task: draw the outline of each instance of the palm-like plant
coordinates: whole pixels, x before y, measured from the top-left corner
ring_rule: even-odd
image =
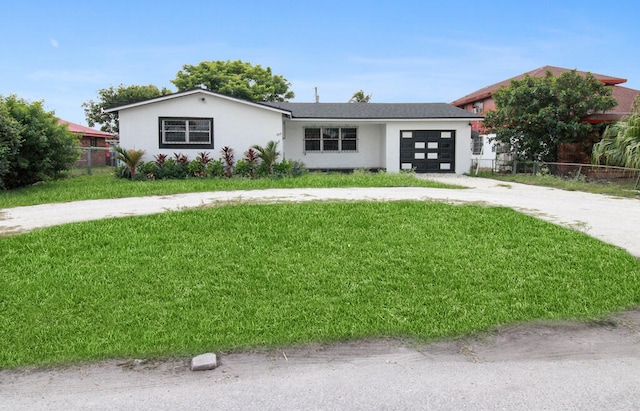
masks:
[[[360,91],[355,92],[349,101],[351,103],[369,103],[371,99],[371,94],[366,95],[364,91],[362,90],[358,90]]]
[[[141,164],[145,151],[143,150],[137,150],[131,149],[127,150],[119,146],[115,146],[115,150],[117,153],[117,159],[121,161],[124,165],[126,174],[132,179],[134,179],[136,175],[137,167]]]
[[[280,153],[277,149],[279,142],[273,140],[268,142],[265,146],[254,145],[253,148],[258,152],[258,156],[266,167],[268,174],[273,174],[273,165],[276,163],[277,159],[280,155]]]
[[[602,140],[593,146],[593,159],[594,163],[620,166],[632,168],[640,168],[640,114],[636,113],[610,126],[605,130]]]

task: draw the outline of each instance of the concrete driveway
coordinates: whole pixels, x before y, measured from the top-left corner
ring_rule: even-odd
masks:
[[[640,310],[631,310],[594,323],[541,323],[513,325],[488,334],[466,339],[419,345],[410,341],[390,340],[354,341],[328,346],[317,345],[256,352],[220,353],[220,366],[211,372],[188,372],[188,358],[169,359],[160,362],[125,359],[51,369],[0,370],[0,410],[67,409],[257,409],[278,410],[461,409],[640,409]],[[242,201],[259,202],[335,200],[393,201],[398,200],[443,201],[453,203],[473,202],[508,207],[578,230],[625,249],[640,258],[640,200],[620,198],[457,176],[427,176],[443,181],[470,186],[465,191],[417,188],[309,189],[205,193],[130,199],[88,201],[1,210],[0,232],[19,232],[68,222],[156,213],[198,206]]]
[[[399,200],[440,201],[452,203],[476,203],[497,206],[506,206],[542,219],[581,231],[601,240],[622,247],[640,259],[640,200],[600,195],[513,183],[506,183],[494,180],[453,175],[424,175],[420,177],[471,187],[463,190],[438,189],[410,187],[386,188],[349,188],[283,189],[194,193],[162,196],[84,201],[0,209],[0,233],[22,232],[44,227],[74,222],[157,213],[203,206],[243,202],[261,203],[323,201],[331,200],[344,201],[395,201]]]

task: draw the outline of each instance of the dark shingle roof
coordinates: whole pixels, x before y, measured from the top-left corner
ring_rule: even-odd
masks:
[[[276,108],[283,109],[291,112],[292,118],[325,119],[437,119],[460,118],[482,118],[482,116],[471,113],[446,103],[306,103],[284,102],[266,102],[261,104]]]

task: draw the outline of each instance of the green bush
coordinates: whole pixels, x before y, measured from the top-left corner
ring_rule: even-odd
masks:
[[[207,173],[206,168],[206,164],[196,159],[190,161],[187,166],[189,176],[196,177],[205,177]]]
[[[284,160],[279,163],[275,163],[273,166],[273,172],[276,176],[285,177],[296,177],[300,176],[304,174],[309,171],[305,167],[304,163],[299,161],[290,161]]]
[[[234,170],[234,175],[244,177],[251,177],[253,174],[252,164],[251,164],[247,161],[244,159],[240,159],[236,164]]]
[[[185,179],[189,173],[188,168],[188,164],[181,161],[177,161],[172,158],[168,158],[158,169],[157,179]]]
[[[247,157],[239,160],[230,167],[228,163],[232,158],[232,148],[227,151],[227,158],[221,158],[214,160],[209,158],[207,153],[200,153],[196,159],[189,161],[185,155],[177,153],[170,157],[164,154],[154,156],[155,160],[139,164],[137,170],[134,180],[143,180],[185,179],[191,177],[201,178],[206,177],[216,178],[225,177],[265,178],[272,177],[298,177],[308,172],[303,162],[282,160],[284,161],[272,165],[273,169],[270,174],[267,162],[250,161]],[[116,171],[116,177],[131,178],[131,174],[125,166],[120,166]],[[227,174],[229,170],[233,171],[231,175]]]
[[[221,159],[217,159],[219,160],[213,160],[208,163],[206,167],[207,173],[209,176],[214,177],[222,177],[224,173],[224,165]]]
[[[150,162],[145,162],[138,166],[138,176],[144,176],[144,179],[153,180],[158,178],[158,173],[159,167],[157,163],[153,161],[148,161]]]
[[[58,125],[58,120],[52,112],[45,112],[41,102],[28,102],[15,96],[4,97],[0,96],[0,189],[12,189],[29,185],[42,181],[60,178],[68,171],[79,157],[79,139],[63,125]]]

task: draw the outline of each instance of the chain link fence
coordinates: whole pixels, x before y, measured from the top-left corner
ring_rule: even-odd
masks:
[[[577,180],[594,183],[610,183],[638,190],[640,187],[640,169],[612,166],[572,163],[540,162],[509,160],[505,161],[495,160],[488,161],[485,160],[481,163],[476,163],[472,164],[473,170],[487,170],[490,168],[492,173],[497,174],[518,174],[541,175],[550,175],[569,180]]]
[[[82,146],[84,147],[80,147],[81,151],[81,155],[74,165],[75,169],[84,171],[88,174],[91,174],[93,169],[97,167],[101,168],[110,167],[115,168],[117,165],[116,154],[112,147]]]

